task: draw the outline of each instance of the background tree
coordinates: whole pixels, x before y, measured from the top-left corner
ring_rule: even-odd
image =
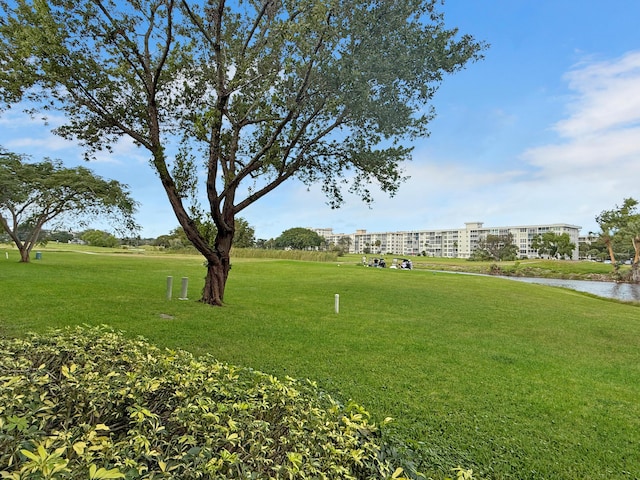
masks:
[[[602,250],[606,250],[603,243],[599,243],[600,239],[599,235],[591,231],[590,230],[584,238],[584,241],[579,242],[579,258],[584,259],[594,260],[598,258]]]
[[[85,231],[80,234],[80,238],[89,245],[93,246],[102,247],[114,247],[118,246],[120,242],[113,234],[101,230],[91,229]]]
[[[619,241],[625,237],[634,238],[628,227],[629,223],[634,221],[637,216],[636,211],[638,203],[635,199],[630,197],[624,199],[621,206],[616,205],[614,209],[602,211],[595,219],[601,229],[600,234],[600,238],[606,246],[609,253],[610,258],[616,272],[619,267],[614,250],[614,242]]]
[[[640,283],[640,269],[639,265],[640,259],[640,214],[634,213],[629,219],[625,228],[627,234],[631,240],[634,252],[632,263],[632,267],[631,280],[636,283]]]
[[[235,218],[235,233],[233,245],[238,248],[250,248],[254,247],[256,243],[255,236],[255,232],[254,228],[249,225],[248,221],[242,218]]]
[[[152,245],[158,247],[166,248],[170,248],[171,246],[171,236],[167,234],[165,234],[157,237],[153,240]]]
[[[324,244],[324,238],[312,230],[304,228],[298,227],[284,231],[280,236],[275,239],[275,244],[276,248],[284,249],[289,248],[299,250],[315,249]]]
[[[532,241],[531,246],[538,254],[543,256],[545,255],[551,258],[571,258],[576,247],[574,243],[571,242],[570,236],[566,233],[559,234],[550,231],[535,237]]]
[[[341,254],[345,254],[349,252],[350,247],[352,243],[352,240],[350,236],[341,236],[338,240],[336,246]]]
[[[565,232],[561,234],[556,234],[555,242],[555,246],[557,258],[569,258],[569,259],[573,257],[573,253],[576,249],[576,245],[571,241],[569,234]]]
[[[445,26],[439,0],[404,0],[399,2],[371,0],[271,0],[235,1],[137,0],[74,2],[67,0],[0,0],[0,86],[0,94],[6,102],[14,102],[27,93],[31,105],[62,109],[70,121],[55,132],[86,145],[88,158],[126,134],[148,152],[180,225],[197,250],[205,257],[208,268],[201,300],[220,306],[230,267],[229,254],[235,234],[235,215],[294,176],[306,184],[321,183],[332,208],[341,205],[345,186],[369,203],[373,198],[368,186],[374,182],[383,191],[393,195],[403,178],[400,164],[411,157],[405,140],[428,135],[427,125],[434,115],[430,102],[445,74],[458,72],[468,61],[478,59],[484,45]],[[210,215],[218,231],[213,245],[202,235],[187,203],[201,182]]]
[[[477,246],[470,256],[470,260],[476,260],[480,261],[487,260],[495,260],[499,261],[506,260],[514,260],[517,258],[518,248],[513,242],[513,234],[499,235],[488,234],[487,236],[479,241]]]
[[[43,226],[54,219],[84,221],[96,218],[121,225],[123,229],[133,231],[138,228],[133,217],[137,203],[130,197],[127,186],[113,180],[107,181],[83,167],[65,168],[59,160],[46,159],[39,163],[27,163],[24,156],[13,153],[2,152],[0,156],[0,224],[19,249],[22,262],[29,262],[31,250],[38,241]],[[20,230],[24,230],[25,236],[19,235]]]
[[[275,243],[275,239],[271,238],[273,239],[257,239],[256,242],[256,248],[263,249],[272,249],[276,248],[274,244]]]
[[[156,238],[153,243],[156,246],[161,246],[167,248],[184,248],[192,245],[188,238],[184,229],[180,225],[166,235],[162,235]],[[255,237],[254,230],[245,219],[241,218],[235,219],[236,229],[234,245],[240,248],[249,248],[255,245]],[[211,220],[207,220],[200,216],[193,216],[201,235],[208,241],[213,244],[217,234],[217,230],[215,224]]]
[[[616,207],[617,215],[617,231],[614,240],[614,249],[618,254],[619,259],[621,252],[626,258],[631,260],[632,267],[631,272],[631,280],[635,282],[640,282],[640,271],[638,266],[640,259],[640,213],[638,213],[638,201],[630,197],[624,199],[622,207]]]
[[[52,231],[47,237],[48,241],[58,242],[63,243],[68,243],[74,238],[73,234],[67,231],[61,230],[56,231]]]

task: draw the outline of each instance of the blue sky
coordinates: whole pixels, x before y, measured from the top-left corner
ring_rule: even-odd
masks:
[[[375,232],[464,227],[464,222],[481,221],[486,226],[525,225],[543,223],[567,223],[581,226],[583,233],[596,230],[595,216],[603,210],[612,208],[626,197],[640,198],[640,38],[638,31],[640,1],[634,0],[448,0],[442,8],[448,24],[491,44],[483,61],[469,65],[464,71],[446,78],[434,98],[437,117],[431,124],[431,137],[415,142],[412,162],[405,164],[405,173],[410,176],[393,199],[379,193],[371,209],[354,197],[347,197],[347,204],[336,211],[327,206],[321,191],[290,181],[240,214],[255,228],[257,238],[273,238],[292,226],[332,228],[339,233],[351,233],[360,228]],[[157,177],[148,164],[146,152],[123,140],[112,153],[87,166],[100,175],[128,184],[135,199],[142,203],[137,216],[144,237],[155,237],[169,232],[178,225]],[[69,166],[84,164],[78,147],[50,134],[48,129],[14,109],[0,115],[0,145],[14,152],[31,154],[36,160],[46,156],[62,159]],[[55,125],[62,119],[52,118],[49,126]]]

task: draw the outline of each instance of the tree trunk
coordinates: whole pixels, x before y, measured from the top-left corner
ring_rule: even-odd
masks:
[[[222,306],[224,297],[224,291],[228,274],[228,269],[227,267],[226,272],[222,262],[208,262],[207,267],[207,271],[205,279],[205,283],[200,301],[211,305]]]
[[[605,243],[609,253],[611,262],[614,266],[614,268],[617,264],[613,250],[612,246],[612,242],[610,238],[605,238]]]
[[[215,252],[211,256],[207,258],[207,273],[205,279],[205,283],[200,301],[211,305],[222,306],[224,298],[224,293],[229,272],[231,268],[230,257],[230,251],[234,235],[233,231],[224,232],[219,229],[216,237],[215,246]]]
[[[14,242],[16,245],[20,254],[20,263],[30,263],[30,253],[34,245],[28,241],[23,242],[19,240],[17,236],[14,238]]]
[[[9,236],[18,249],[20,256],[20,263],[30,263],[30,252],[33,247],[33,243],[28,241],[22,242],[18,236],[17,231],[17,221],[14,215],[13,228],[10,227],[6,219],[0,214],[0,232],[4,230]]]
[[[640,283],[640,270],[639,265],[636,261],[632,264],[631,275],[631,281],[634,283]]]
[[[640,237],[634,237],[632,240],[634,248],[635,253],[634,254],[634,259],[632,264],[631,275],[631,281],[634,283],[640,283],[640,270],[639,266],[640,260]]]

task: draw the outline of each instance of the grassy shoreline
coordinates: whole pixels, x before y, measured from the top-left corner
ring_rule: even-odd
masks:
[[[470,261],[465,259],[413,256],[412,259],[414,268],[418,270],[429,270],[476,273],[490,275],[554,278],[581,280],[606,281],[619,281],[619,277],[629,271],[630,267],[626,265],[620,266],[619,275],[615,273],[612,266],[601,262],[585,261],[534,259],[526,259],[511,261]],[[363,256],[357,254],[350,254],[339,256],[334,252],[266,250],[262,249],[233,249],[232,260],[247,259],[317,261],[361,265]],[[33,250],[44,251],[75,252],[128,255],[201,257],[194,248],[185,248],[178,251],[149,246],[137,247],[122,246],[111,248],[104,248],[70,244],[50,243]],[[13,250],[17,255],[17,250],[14,245],[0,244],[0,251],[8,252]],[[368,255],[367,258],[384,257],[388,259],[403,256],[390,255]]]
[[[0,335],[11,336],[70,325],[111,325],[131,336],[142,335],[161,347],[180,348],[283,377],[309,378],[340,399],[353,399],[367,408],[378,422],[389,416],[395,419],[389,431],[415,449],[420,470],[432,478],[444,478],[457,465],[473,468],[479,478],[508,479],[636,478],[640,473],[640,460],[636,452],[640,439],[640,328],[637,306],[606,301],[568,290],[513,282],[498,278],[448,274],[419,269],[413,271],[361,268],[356,257],[327,262],[234,258],[224,308],[212,308],[196,302],[205,272],[197,255],[138,254],[124,255],[104,250],[105,256],[53,250],[52,245],[42,249],[42,259],[27,265],[1,259]],[[165,300],[166,276],[190,278],[189,301]],[[335,293],[340,294],[340,314],[333,311]],[[590,270],[607,266],[593,264]]]

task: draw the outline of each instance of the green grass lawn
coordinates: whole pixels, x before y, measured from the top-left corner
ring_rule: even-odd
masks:
[[[143,335],[158,345],[211,354],[220,360],[283,376],[310,378],[336,396],[363,404],[379,422],[387,416],[395,418],[391,433],[409,442],[426,462],[421,466],[427,475],[440,479],[458,464],[472,469],[480,478],[509,479],[588,479],[639,478],[640,472],[640,312],[639,307],[595,298],[572,291],[493,278],[442,273],[363,268],[354,259],[330,263],[234,259],[223,309],[197,303],[205,272],[200,256],[163,256],[58,252],[53,245],[42,249],[42,259],[25,265],[6,259],[0,249],[0,334],[7,336],[75,324],[108,324],[131,335]],[[189,301],[178,300],[181,277],[189,277]],[[165,299],[166,276],[174,277],[174,297],[170,302]],[[334,294],[340,294],[340,314],[334,313]]]

